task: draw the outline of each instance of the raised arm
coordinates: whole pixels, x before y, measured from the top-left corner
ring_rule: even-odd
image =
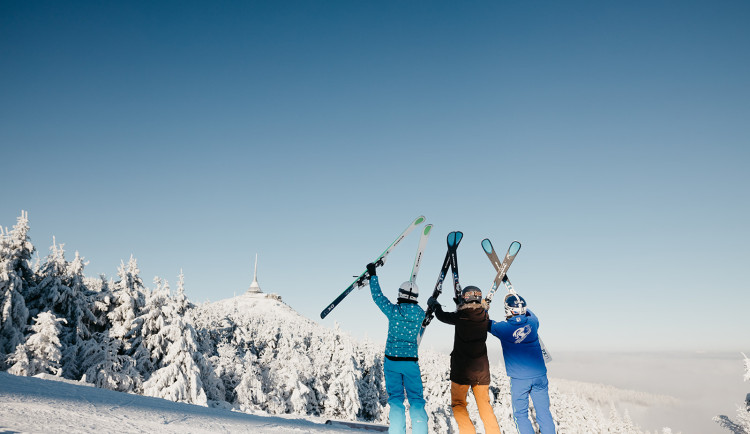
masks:
[[[379,285],[378,276],[370,276],[370,288],[372,297],[374,301],[378,307],[386,316],[390,318],[395,312],[397,305],[393,303],[391,303],[389,299],[383,295],[382,291]]]
[[[455,325],[456,321],[456,313],[452,312],[444,312],[441,305],[437,301],[434,297],[430,297],[427,304],[435,309],[434,313],[437,319],[442,322],[448,324]]]

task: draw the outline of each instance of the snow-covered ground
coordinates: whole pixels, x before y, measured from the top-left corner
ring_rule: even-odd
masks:
[[[313,433],[372,432],[369,430],[356,430],[332,427],[320,420],[246,414],[217,408],[211,408],[101,389],[70,381],[38,378],[16,376],[0,371],[0,433],[32,432],[37,433],[99,433],[108,432],[131,433],[227,433]]]

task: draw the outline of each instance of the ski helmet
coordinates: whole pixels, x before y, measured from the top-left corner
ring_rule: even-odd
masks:
[[[514,292],[505,295],[504,303],[506,316],[507,317],[518,315],[526,315],[527,306],[526,301],[519,295]]]
[[[415,282],[407,281],[402,283],[399,289],[399,293],[398,297],[399,301],[409,301],[416,302],[418,298],[418,288]]]
[[[463,303],[481,303],[482,299],[482,294],[481,289],[475,286],[470,285],[463,288],[462,293],[462,297]]]

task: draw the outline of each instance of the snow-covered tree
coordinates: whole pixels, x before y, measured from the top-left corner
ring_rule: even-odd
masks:
[[[131,345],[126,338],[135,326],[134,321],[140,315],[145,303],[145,296],[146,290],[139,275],[140,271],[137,265],[137,261],[131,256],[127,264],[122,262],[118,270],[118,280],[113,284],[112,291],[112,299],[110,302],[110,311],[106,314],[110,324],[110,337],[123,340],[124,344],[121,351],[129,355],[131,351]]]
[[[93,384],[97,387],[124,392],[133,392],[141,389],[141,377],[135,366],[135,361],[131,356],[120,354],[123,343],[120,339],[112,339],[107,332],[95,334],[92,339],[88,340],[80,347],[79,354],[81,358],[81,368],[84,373],[81,380]]]
[[[41,373],[48,373],[59,376],[62,372],[60,361],[62,357],[59,335],[61,330],[60,323],[64,323],[65,319],[58,319],[50,312],[42,312],[35,319],[35,324],[31,326],[32,332],[23,345],[19,345],[14,353],[9,359],[13,364],[8,371],[15,375],[32,376]]]
[[[0,228],[0,370],[8,366],[5,360],[7,354],[13,353],[16,347],[23,342],[24,334],[29,316],[24,297],[26,293],[33,286],[34,276],[30,263],[31,256],[35,249],[28,236],[29,228],[28,214],[22,211],[21,216],[17,219],[17,223],[10,232]]]
[[[750,434],[750,395],[749,393],[743,406],[738,406],[736,417],[734,420],[724,415],[720,415],[713,418],[714,421],[724,428],[735,434]],[[745,372],[744,377],[744,381],[750,381],[750,359],[743,353]]]
[[[262,373],[256,356],[249,350],[244,357],[244,366],[245,368],[239,383],[235,389],[236,403],[242,407],[240,408],[258,410],[264,408],[266,403],[266,396],[263,387]]]
[[[180,307],[174,299],[170,297],[168,284],[159,278],[155,279],[156,289],[149,295],[142,314],[134,322],[135,326],[130,332],[135,336],[134,343],[135,347],[134,356],[137,368],[144,376],[143,391],[145,395],[159,397],[182,402],[206,405],[207,399],[203,386],[200,367],[195,359],[203,357],[197,350],[197,337],[194,328],[178,313]]]
[[[178,279],[177,289],[175,294],[174,299],[176,303],[177,315],[184,316],[189,310],[195,306],[187,299],[185,292],[184,282],[184,275],[181,269]]]
[[[338,323],[336,325],[334,340],[334,347],[330,364],[333,372],[332,380],[326,394],[325,407],[325,415],[345,419],[352,419],[356,417],[360,409],[360,403],[357,385],[362,373],[355,365],[354,352],[350,337],[343,334],[338,328]]]
[[[74,260],[70,262],[66,260],[62,243],[58,245],[53,239],[53,243],[50,254],[39,268],[37,274],[38,284],[28,293],[27,302],[31,316],[44,311],[50,311],[57,317],[66,320],[61,332],[61,339],[63,355],[63,375],[68,378],[80,378],[81,374],[78,355],[79,347],[91,338],[92,330],[103,324],[103,318],[98,316],[94,313],[95,307],[96,293],[87,289],[84,282],[85,278],[83,272],[85,263],[77,251]]]

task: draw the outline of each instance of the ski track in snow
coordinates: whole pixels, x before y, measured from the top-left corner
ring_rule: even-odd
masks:
[[[107,432],[130,433],[268,433],[334,433],[360,431],[333,427],[312,420],[288,417],[254,415],[169,401],[161,399],[118,392],[82,385],[69,381],[52,381],[41,378],[16,376],[0,371],[0,433],[98,433]]]

